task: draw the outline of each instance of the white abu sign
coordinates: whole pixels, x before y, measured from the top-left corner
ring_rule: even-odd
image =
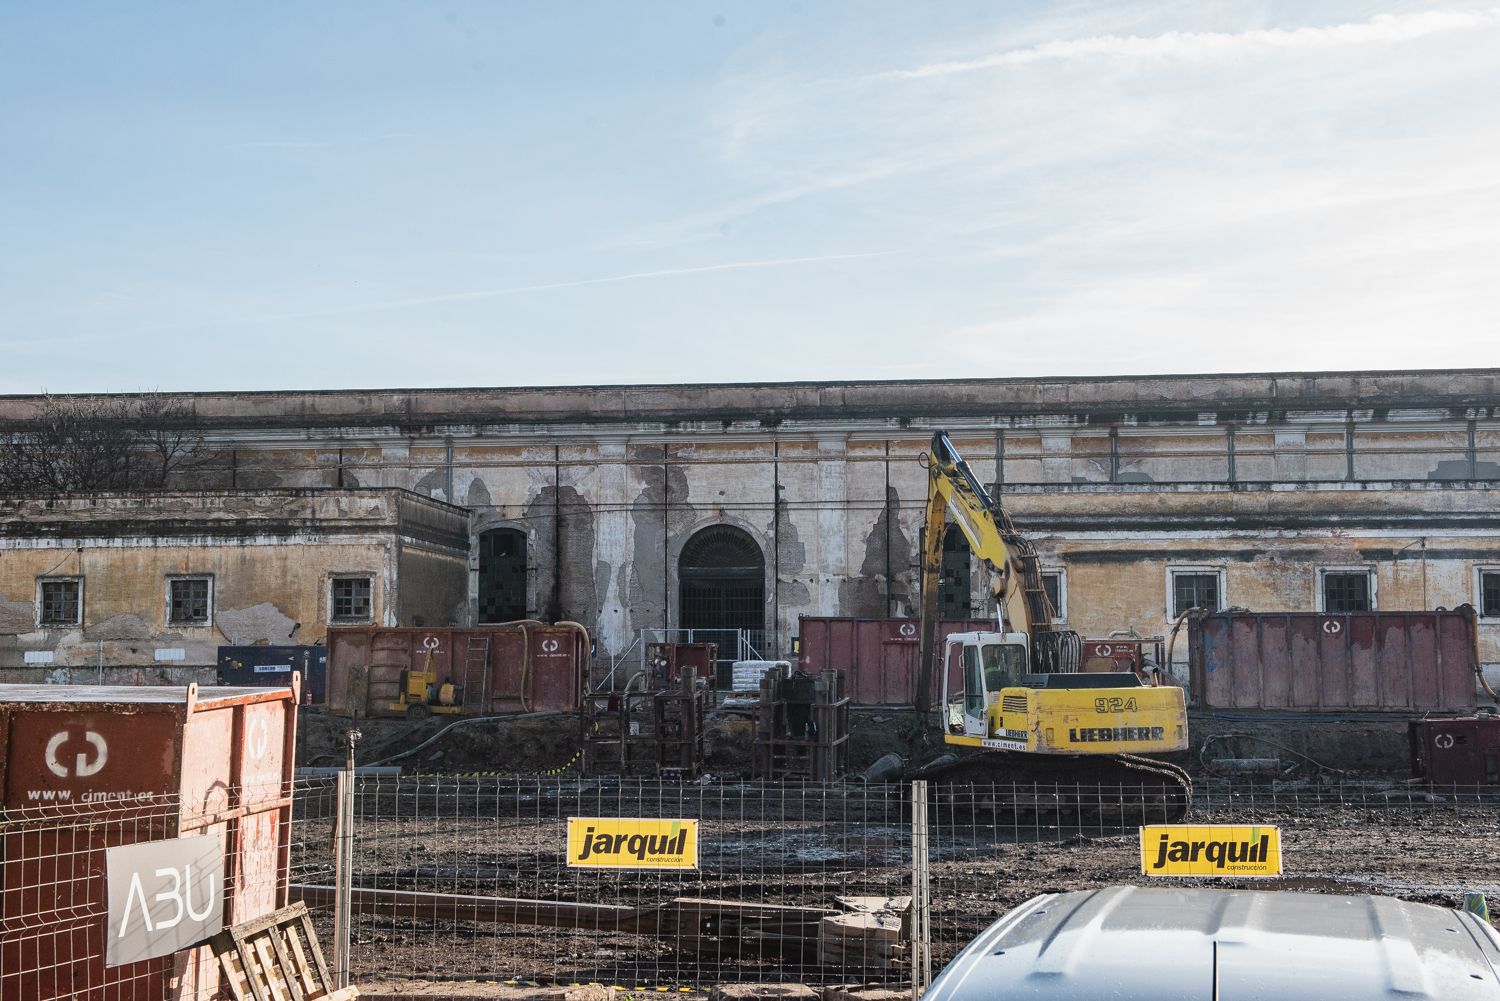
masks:
[[[204,941],[223,929],[224,888],[223,833],[108,848],[106,852],[106,876],[108,887],[108,908],[106,934],[106,966],[113,967],[170,954]]]

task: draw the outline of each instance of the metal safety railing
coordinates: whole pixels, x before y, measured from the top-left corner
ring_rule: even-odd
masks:
[[[636,665],[624,671],[625,676],[646,669],[647,648],[654,643],[714,643],[717,647],[717,673],[726,679],[734,661],[767,659],[761,651],[773,651],[775,635],[765,630],[702,628],[672,628],[645,627],[639,630],[626,649],[609,656],[609,667],[600,684],[600,690],[611,690],[622,686],[627,679],[622,673],[622,666],[633,659]]]

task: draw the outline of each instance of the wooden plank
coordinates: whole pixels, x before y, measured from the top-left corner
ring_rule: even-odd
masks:
[[[227,929],[211,941],[235,1001],[345,1001],[359,996],[353,988],[335,989],[329,975],[306,906],[297,904]]]
[[[300,909],[300,926],[310,949],[317,973],[318,983],[331,989],[334,980],[329,971],[318,943],[312,922],[306,906],[299,902],[291,906]]]
[[[285,907],[265,915],[236,924],[230,930],[241,942],[258,933],[308,914],[307,905],[299,900]]]
[[[245,990],[243,970],[238,960],[238,954],[232,937],[226,932],[221,932],[210,939],[210,945],[218,959],[226,982],[233,996],[233,1001],[252,1001],[252,995]]]
[[[250,940],[243,933],[240,926],[233,926],[227,931],[234,944],[234,950],[244,974],[246,982],[255,1001],[273,1001],[263,983]]]
[[[299,986],[307,995],[314,995],[323,990],[323,983],[315,979],[315,969],[308,959],[302,947],[302,921],[305,917],[295,923],[283,926],[286,939],[293,956],[296,971],[299,978]]]
[[[852,911],[870,913],[879,913],[884,912],[899,913],[910,909],[912,901],[910,896],[885,897],[881,896],[835,896],[835,902]]]
[[[572,928],[608,931],[634,931],[644,920],[656,925],[658,908],[634,908],[628,906],[379,889],[353,888],[350,893],[353,913],[376,913],[389,916]],[[289,892],[301,902],[316,907],[332,906],[333,886],[294,885]]]
[[[251,948],[259,962],[261,974],[272,1001],[290,1001],[279,985],[278,968],[272,952],[269,935],[262,933],[256,935],[251,944]]]
[[[283,939],[286,927],[283,923],[268,930],[264,937],[268,939],[277,961],[277,966],[291,1001],[308,1001],[299,982],[299,967],[292,963]]]
[[[674,939],[683,944],[709,944],[726,951],[745,951],[741,946],[762,953],[815,950],[820,919],[840,912],[834,908],[784,905],[685,897],[642,908],[569,901],[553,901],[355,887],[350,893],[352,911],[396,917],[630,932]],[[333,887],[303,884],[291,886],[291,892],[301,902],[316,906],[332,904]],[[705,926],[718,929],[705,935]]]

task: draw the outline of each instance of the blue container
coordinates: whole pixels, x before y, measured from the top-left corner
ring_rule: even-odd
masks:
[[[292,671],[301,672],[304,699],[310,695],[312,703],[325,703],[327,647],[315,645],[287,645],[283,646],[219,646],[218,651],[218,667],[221,683],[230,686],[285,687],[290,685]]]

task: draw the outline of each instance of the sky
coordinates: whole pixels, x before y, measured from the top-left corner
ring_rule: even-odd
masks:
[[[0,1],[0,393],[723,382],[1500,366],[1500,6],[1411,2],[912,3],[907,0],[702,2],[94,3]]]

